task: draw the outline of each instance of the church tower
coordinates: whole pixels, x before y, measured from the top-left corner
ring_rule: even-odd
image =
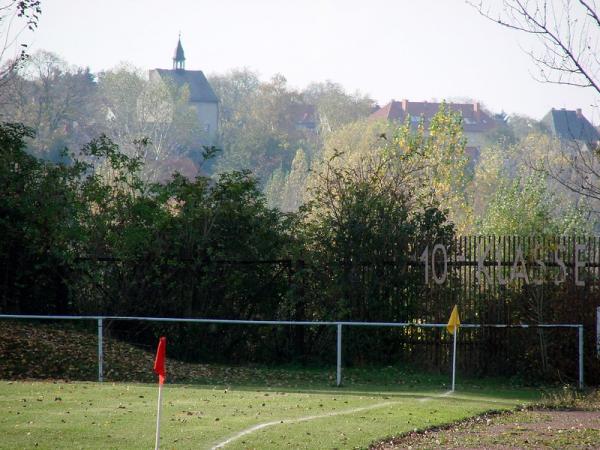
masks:
[[[216,141],[218,135],[219,115],[219,101],[210,84],[201,70],[185,70],[185,57],[180,35],[178,41],[172,61],[173,61],[172,69],[155,69],[149,71],[149,78],[151,82],[162,83],[166,83],[170,86],[181,88],[185,87],[189,94],[188,103],[196,112],[199,125],[203,131],[202,145],[213,145]]]
[[[179,36],[179,37],[177,45],[173,59],[173,70],[185,70],[185,59],[183,47],[182,47],[180,35]]]

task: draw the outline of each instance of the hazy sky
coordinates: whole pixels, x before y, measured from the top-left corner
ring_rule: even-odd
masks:
[[[465,97],[478,99],[493,111],[525,114],[539,119],[552,107],[573,109],[581,107],[588,118],[600,124],[600,112],[591,105],[599,101],[592,90],[539,83],[533,79],[536,69],[523,50],[531,45],[530,38],[502,28],[484,19],[462,0],[203,0],[47,0],[42,2],[43,11],[39,28],[30,41],[32,49],[45,49],[58,53],[71,64],[90,66],[93,71],[110,68],[125,60],[141,68],[170,68],[178,34],[181,30],[187,68],[204,70],[205,74],[222,73],[234,68],[246,67],[258,71],[264,80],[276,73],[283,73],[292,87],[302,88],[312,81],[334,80],[350,91],[359,90],[370,95],[382,105],[393,99],[426,100]]]

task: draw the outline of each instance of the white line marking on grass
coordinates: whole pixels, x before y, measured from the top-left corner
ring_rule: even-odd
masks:
[[[228,444],[244,436],[268,427],[280,424],[290,424],[313,420],[322,418],[326,418],[339,415],[350,414],[378,408],[400,403],[400,401],[390,402],[381,403],[364,407],[355,408],[343,411],[329,413],[318,415],[307,416],[294,419],[286,419],[263,423],[253,426],[234,435],[226,440],[219,443],[212,447],[212,450],[222,448]]]
[[[418,400],[418,402],[422,402],[421,403],[429,401],[435,398],[444,397],[446,397],[452,394],[454,392],[450,390],[446,392],[445,393],[432,396],[425,397]]]
[[[318,419],[331,417],[341,415],[351,414],[384,407],[405,402],[406,399],[397,401],[380,403],[363,407],[355,408],[342,411],[334,412],[318,415],[307,416],[293,419],[286,419],[268,422],[256,425],[239,432],[227,439],[214,445],[210,450],[215,450],[220,449],[244,436],[248,435],[256,431],[269,427],[282,424],[293,424]],[[437,397],[444,397],[450,395],[453,391],[449,391],[442,394],[431,396],[417,400],[421,402],[427,401]]]

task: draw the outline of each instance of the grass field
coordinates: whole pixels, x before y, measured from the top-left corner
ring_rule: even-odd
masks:
[[[454,395],[425,384],[411,387],[377,386],[356,384],[341,388],[315,382],[303,387],[269,387],[253,385],[219,386],[197,385],[166,385],[164,390],[162,448],[187,449],[211,448],[225,442],[224,448],[239,449],[255,448],[262,449],[300,448],[308,449],[365,448],[375,440],[400,433],[455,421],[491,410],[510,409],[538,398],[537,391],[505,388],[492,384],[486,386],[462,385]],[[155,385],[118,383],[60,382],[17,382],[1,381],[0,386],[0,448],[14,449],[29,448],[52,449],[60,448],[147,449],[153,447],[157,390]],[[263,425],[254,431],[249,429]]]
[[[335,367],[301,367],[221,366],[209,364],[190,364],[167,359],[168,381],[164,391],[162,430],[162,449],[210,449],[221,443],[228,449],[329,449],[366,448],[373,442],[391,436],[453,422],[491,410],[512,409],[524,403],[538,401],[540,391],[506,386],[506,380],[465,380],[460,375],[457,393],[447,395],[449,374],[425,374],[399,367],[365,368],[346,368],[343,373],[344,387],[334,388]],[[0,449],[42,448],[153,449],[157,390],[156,385],[142,383],[156,379],[151,370],[155,352],[142,350],[124,342],[106,339],[105,351],[105,383],[81,382],[26,381],[32,379],[93,380],[96,375],[96,336],[62,324],[28,324],[16,322],[0,328],[0,379],[14,381],[0,381]]]

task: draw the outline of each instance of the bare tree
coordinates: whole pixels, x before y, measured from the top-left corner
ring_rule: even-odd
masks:
[[[572,199],[579,204],[582,197],[587,199],[586,205],[595,215],[600,216],[600,161],[596,142],[584,142],[574,139],[561,139],[542,136],[534,134],[522,142],[522,151],[524,155],[524,162],[534,171],[545,174],[573,195]]]
[[[600,95],[600,17],[595,0],[467,0],[482,16],[504,27],[532,36],[536,42],[526,51],[539,70],[538,81],[587,88]],[[596,214],[600,214],[600,155],[599,142],[594,139],[591,125],[586,126],[590,131],[584,133],[580,126],[570,132],[571,136],[560,136],[555,139],[547,139],[536,136],[522,141],[523,151],[527,155],[526,162],[532,169],[544,173],[568,191],[572,192],[577,203],[582,195]]]
[[[0,86],[2,86],[6,80],[14,71],[17,67],[27,56],[27,45],[22,39],[24,31],[32,31],[37,28],[41,12],[41,0],[0,0]]]
[[[600,18],[595,0],[467,0],[481,15],[502,26],[531,35],[537,40],[540,46],[527,52],[539,69],[539,79],[545,82],[591,88],[600,94]]]

